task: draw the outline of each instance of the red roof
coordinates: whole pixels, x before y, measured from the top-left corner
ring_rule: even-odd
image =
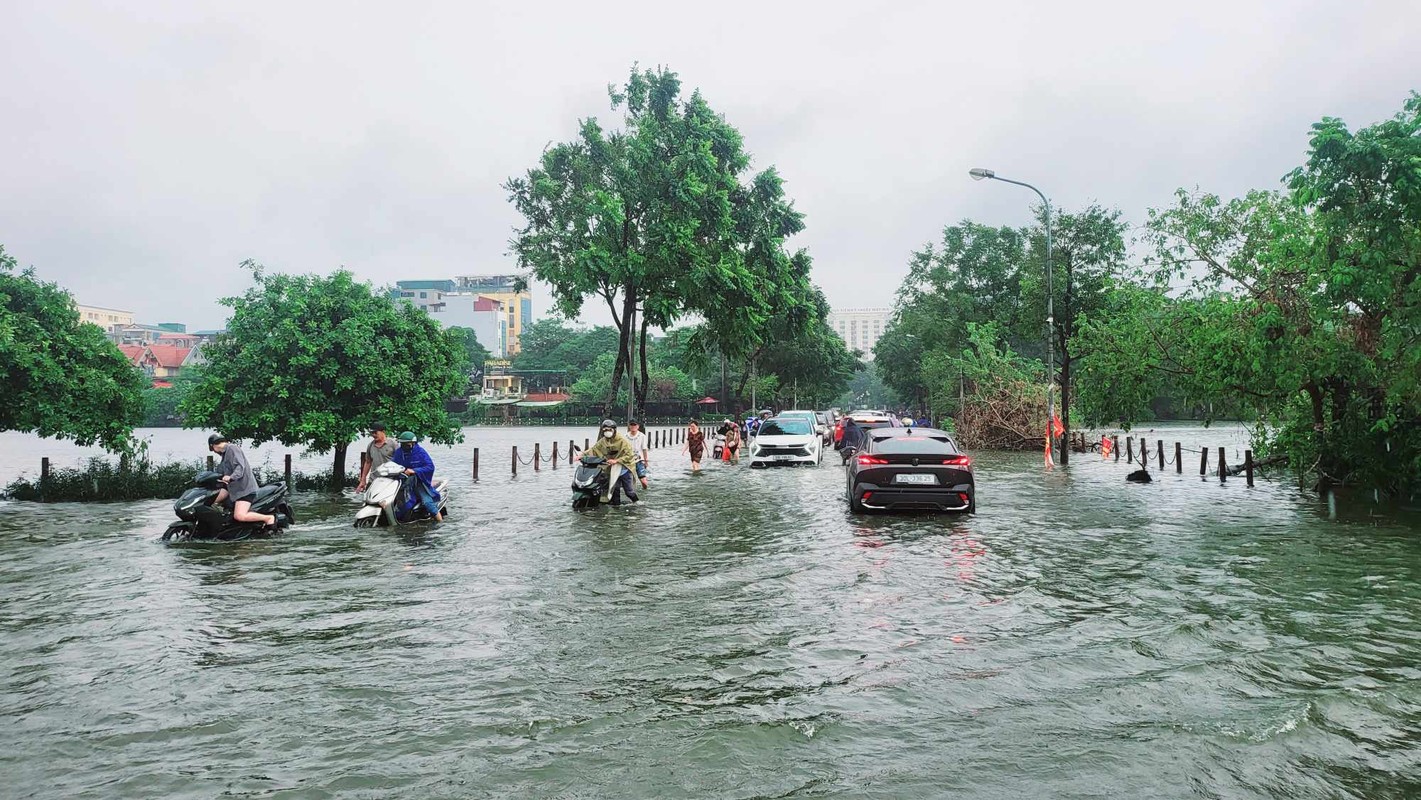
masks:
[[[484,312],[501,310],[501,302],[496,300],[482,296],[478,296],[474,302],[473,307],[475,311]]]
[[[121,352],[129,359],[131,363],[137,364],[143,355],[145,348],[141,345],[136,345],[122,344],[118,346]]]
[[[525,398],[526,401],[537,402],[544,402],[563,401],[570,400],[572,396],[570,394],[562,392],[551,392],[549,393],[528,393]]]
[[[147,349],[155,358],[157,365],[166,368],[180,368],[191,348],[166,345],[149,345]]]
[[[161,388],[165,389],[168,388],[172,388],[172,384],[168,381],[159,379],[155,379],[152,383],[152,388],[156,389]]]

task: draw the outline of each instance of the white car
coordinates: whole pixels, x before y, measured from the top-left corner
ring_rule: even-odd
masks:
[[[813,422],[802,417],[782,416],[766,420],[762,423],[758,435],[751,440],[749,447],[749,463],[751,467],[784,466],[807,464],[818,465],[822,458],[822,440]]]

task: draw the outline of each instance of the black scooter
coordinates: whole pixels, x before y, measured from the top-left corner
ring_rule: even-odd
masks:
[[[572,484],[573,497],[571,506],[576,510],[584,510],[597,507],[601,498],[607,491],[609,483],[608,472],[603,468],[606,463],[604,458],[596,456],[583,456],[575,469]]]
[[[276,516],[277,522],[272,526],[251,522],[237,522],[232,518],[231,509],[214,505],[217,495],[224,487],[221,474],[214,471],[203,471],[194,476],[194,486],[182,494],[174,503],[174,510],[180,521],[171,524],[161,537],[164,542],[200,541],[236,541],[251,538],[271,538],[296,520],[288,501],[289,493],[285,482],[259,487],[250,509],[255,513]]]

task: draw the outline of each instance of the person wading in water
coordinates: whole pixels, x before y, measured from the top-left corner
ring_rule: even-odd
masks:
[[[705,434],[700,430],[696,420],[691,420],[688,425],[685,443],[682,450],[683,454],[689,452],[693,473],[700,471],[700,463],[704,454],[705,440]]]

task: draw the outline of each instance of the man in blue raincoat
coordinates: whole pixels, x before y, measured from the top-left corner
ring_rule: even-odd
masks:
[[[432,484],[435,466],[427,451],[418,444],[418,438],[412,431],[404,431],[397,438],[399,445],[391,460],[395,463],[405,468],[404,473],[411,478],[412,497],[406,509],[399,509],[398,513],[403,515],[413,511],[416,504],[422,505],[434,521],[442,523],[442,514],[440,510],[441,497]]]

